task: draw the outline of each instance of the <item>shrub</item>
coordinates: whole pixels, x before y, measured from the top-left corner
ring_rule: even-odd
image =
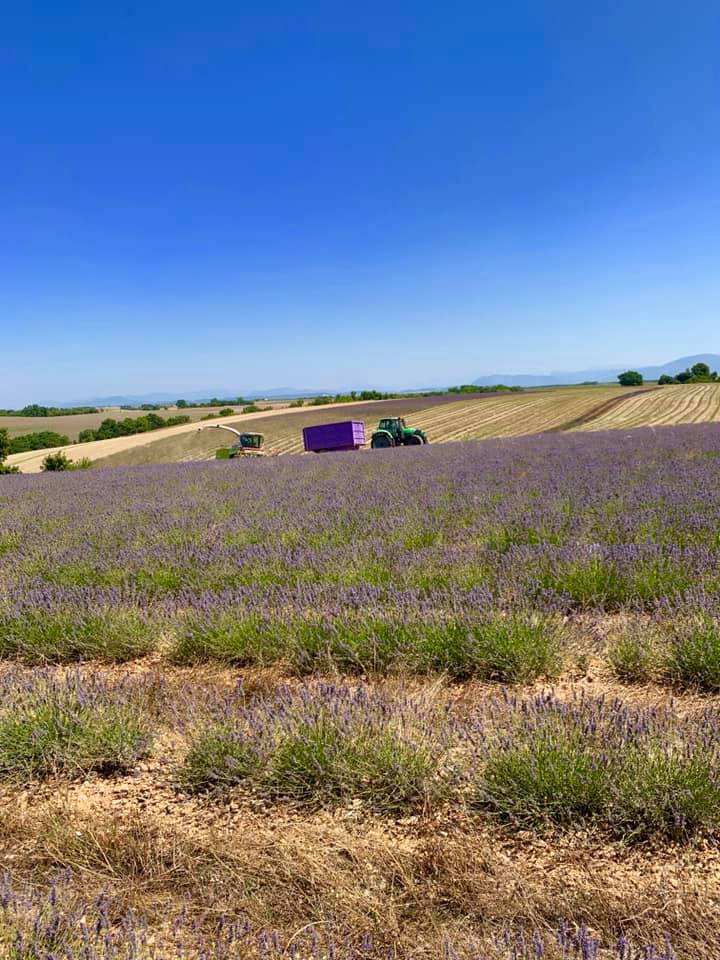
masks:
[[[557,624],[549,618],[515,615],[491,615],[474,622],[453,622],[435,629],[427,628],[422,631],[411,649],[410,658],[418,669],[448,672],[455,679],[478,678],[512,683],[532,681],[541,676],[552,677],[558,672],[560,658],[560,634]]]
[[[657,659],[652,639],[647,635],[642,636],[634,633],[621,635],[612,644],[609,651],[609,661],[614,674],[620,680],[631,683],[648,681],[653,674]]]
[[[6,431],[8,430],[4,429],[0,429],[0,464],[1,466],[11,451],[11,442]]]
[[[65,606],[41,607],[32,603],[9,609],[0,609],[0,658],[17,658],[32,664],[70,662],[93,659],[122,662],[146,655],[153,648],[156,625],[138,612],[126,607],[94,606],[90,609]]]
[[[10,453],[14,453],[25,452],[38,449],[42,449],[69,445],[71,442],[67,436],[51,431],[43,431],[14,437],[10,442]]]
[[[312,805],[347,799],[361,799],[381,810],[397,810],[416,807],[438,796],[442,789],[441,770],[446,747],[447,723],[434,708],[406,700],[390,701],[362,685],[355,689],[325,683],[293,691],[286,687],[248,707],[237,701],[225,704],[218,719],[197,732],[179,772],[180,783],[188,790],[224,789],[241,783],[272,799],[289,799]]]
[[[299,674],[338,670],[359,674],[383,673],[412,659],[414,647],[418,634],[418,624],[402,624],[374,618],[361,621],[351,619],[347,620],[299,623],[292,631],[286,648],[292,666]]]
[[[209,659],[217,659],[240,666],[285,661],[299,674],[338,670],[359,674],[404,670],[447,673],[454,679],[478,678],[506,682],[528,682],[540,676],[555,676],[559,665],[561,637],[557,623],[549,617],[507,616],[495,615],[472,621],[449,620],[417,622],[382,618],[279,621],[230,611],[209,615],[205,612],[188,615],[170,656],[178,663],[194,663]]]
[[[203,611],[198,614],[190,614],[180,630],[170,657],[177,663],[188,664],[201,662],[210,659],[215,659],[241,666],[274,662],[282,656],[284,651],[280,636],[280,625],[264,622],[261,618],[244,614],[238,615],[232,612],[222,612],[210,615]]]
[[[147,751],[150,730],[137,706],[128,694],[115,694],[101,681],[73,674],[57,680],[50,674],[40,674],[29,680],[11,675],[3,680],[0,712],[0,779],[22,781],[29,777],[44,778],[56,774],[77,775],[95,771],[105,774],[126,771]]]
[[[679,840],[698,833],[714,831],[720,824],[720,786],[717,773],[717,763],[700,749],[696,754],[684,755],[663,744],[656,744],[647,748],[631,751],[624,765],[617,787],[616,808],[613,812],[615,827],[627,837],[641,839],[656,834]]]
[[[682,620],[673,626],[670,637],[664,666],[668,678],[679,685],[689,687],[697,687],[710,691],[720,691],[720,623],[706,614],[695,619]]]
[[[573,606],[585,609],[617,610],[628,604],[643,607],[651,606],[658,598],[677,596],[691,584],[691,575],[686,565],[671,559],[660,557],[639,557],[623,562],[599,555],[586,559],[562,563],[553,571],[541,573],[539,580],[542,589],[549,590],[563,598]]]
[[[152,411],[143,416],[136,418],[126,418],[121,421],[111,418],[104,419],[96,430],[88,429],[80,432],[78,438],[80,443],[104,439],[108,439],[121,436],[127,436],[172,426],[190,423],[190,417],[186,415],[178,415],[170,417],[164,419]]]
[[[477,806],[517,825],[541,826],[548,823],[570,826],[598,824],[627,839],[642,839],[654,835],[681,840],[700,833],[713,834],[720,825],[720,753],[714,717],[702,722],[682,722],[664,711],[633,710],[617,702],[587,699],[564,702],[546,694],[531,701],[510,700],[496,707],[489,726],[490,736],[471,783],[470,800]]]
[[[68,458],[62,451],[56,453],[47,455],[44,459],[41,466],[41,470],[45,472],[67,471],[73,469],[73,461]]]
[[[607,809],[612,781],[612,774],[600,744],[578,725],[568,724],[559,716],[551,716],[533,730],[516,734],[516,738],[494,749],[488,757],[476,799],[480,805],[507,820],[539,825],[548,821],[577,826],[596,818]]]
[[[235,412],[232,407],[226,407],[218,411],[218,416],[221,417],[233,415]]]
[[[618,380],[621,385],[626,386],[638,386],[643,385],[644,381],[643,376],[637,371],[628,370],[618,375]]]

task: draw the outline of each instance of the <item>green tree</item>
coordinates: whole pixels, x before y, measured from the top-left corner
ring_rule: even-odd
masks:
[[[52,447],[69,445],[71,441],[67,436],[59,434],[53,431],[41,431],[39,432],[17,436],[10,440],[10,453],[16,453]]]
[[[643,376],[637,371],[628,370],[618,375],[618,380],[621,385],[626,386],[639,386],[644,383]]]
[[[73,469],[73,462],[61,451],[54,454],[50,454],[42,461],[41,470],[44,472],[64,471]]]
[[[11,450],[11,442],[8,436],[6,429],[0,429],[0,474],[12,474],[19,473],[19,469],[13,466],[9,466],[4,463]]]
[[[187,400],[183,399],[178,399],[175,404],[177,408],[183,409],[188,407],[188,403]]]
[[[665,374],[664,374],[659,377],[658,382],[659,385],[675,384],[679,382],[675,377]]]
[[[690,370],[680,371],[676,376],[676,380],[680,383],[687,383],[692,381],[692,374]]]

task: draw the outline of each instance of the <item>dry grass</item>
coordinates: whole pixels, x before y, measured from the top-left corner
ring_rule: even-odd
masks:
[[[308,925],[323,925],[332,917],[341,934],[356,937],[361,931],[372,932],[377,944],[438,954],[445,938],[473,937],[488,943],[502,929],[553,930],[561,917],[586,926],[609,943],[622,931],[641,940],[660,939],[668,931],[681,957],[708,956],[720,919],[720,860],[714,848],[627,850],[590,835],[509,838],[493,828],[481,829],[459,818],[382,823],[356,816],[352,810],[305,819],[285,810],[273,814],[228,808],[147,809],[139,797],[127,799],[122,810],[91,808],[77,797],[45,802],[32,810],[5,810],[0,831],[0,867],[36,884],[66,868],[72,869],[76,897],[88,900],[109,891],[119,910],[133,909],[144,915],[158,931],[186,905],[202,921],[228,914],[245,914],[255,926],[279,929],[287,938]]]
[[[313,811],[263,800],[237,789],[226,802],[179,793],[173,785],[172,766],[184,747],[169,728],[130,776],[64,781],[0,789],[0,870],[38,886],[68,867],[73,873],[73,894],[78,902],[88,902],[108,891],[118,913],[130,908],[146,918],[162,942],[168,923],[186,906],[203,925],[222,915],[246,915],[255,927],[279,929],[287,939],[308,925],[322,927],[332,917],[341,936],[371,932],[378,946],[438,956],[446,939],[476,939],[487,945],[502,929],[552,930],[562,918],[587,926],[607,943],[623,932],[643,942],[658,941],[669,931],[680,958],[711,957],[720,918],[720,852],[714,844],[625,846],[594,832],[518,833],[468,815],[458,806],[437,809],[431,816],[375,817],[357,802]],[[622,685],[613,680],[603,659],[608,644],[617,631],[639,626],[614,618],[576,623],[577,649],[588,651],[588,663],[562,676],[554,689],[568,700],[585,692],[645,705],[669,702],[666,689]],[[184,693],[198,697],[198,687],[229,689],[239,672],[211,667],[201,671],[165,667],[150,659],[121,667],[101,667],[112,683],[129,674],[148,683],[148,707],[167,725],[166,698],[182,702]],[[375,683],[388,693],[413,692],[451,702],[455,711],[465,714],[499,692],[496,684],[446,685],[417,678],[396,678]],[[276,670],[241,671],[251,690],[270,690],[284,677]],[[678,713],[702,712],[715,699],[682,694],[672,701]]]

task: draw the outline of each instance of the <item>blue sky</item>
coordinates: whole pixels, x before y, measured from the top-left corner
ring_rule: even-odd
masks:
[[[643,0],[412,3],[230,2],[32,2],[5,6],[0,42],[0,405],[157,390],[424,385],[466,381],[487,372],[574,369],[620,363],[650,363],[720,348],[720,15],[716,2]]]

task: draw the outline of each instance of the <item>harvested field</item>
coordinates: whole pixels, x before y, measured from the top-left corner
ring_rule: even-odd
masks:
[[[125,958],[367,957],[556,958],[715,958],[720,910],[720,490],[716,482],[720,425],[706,424],[617,433],[570,433],[376,452],[371,456],[286,457],[236,465],[224,462],[134,467],[112,471],[0,478],[0,876],[0,953],[13,957]]]
[[[562,429],[564,424],[574,422],[578,417],[591,416],[594,409],[633,391],[624,388],[612,387],[574,388],[495,395],[483,394],[458,399],[456,395],[411,398],[327,407],[310,407],[287,412],[281,417],[255,415],[251,426],[243,420],[247,428],[266,434],[266,449],[273,454],[299,453],[303,451],[302,427],[343,419],[360,419],[366,422],[368,436],[382,416],[406,416],[408,420],[426,430],[431,443],[491,437],[513,436]],[[101,466],[113,466],[213,459],[215,448],[223,445],[222,435],[212,431],[169,435],[135,449],[116,453],[101,459]]]
[[[630,428],[674,424],[720,421],[720,383],[701,384],[672,385],[664,386],[656,391],[641,393],[624,399],[615,405],[611,409],[577,428],[587,431]]]

